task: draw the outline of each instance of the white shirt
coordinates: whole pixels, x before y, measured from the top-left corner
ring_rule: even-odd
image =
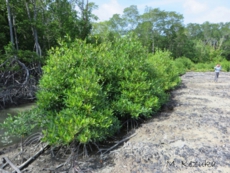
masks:
[[[214,66],[215,72],[220,72],[221,70],[221,66],[218,67],[217,65],[215,68]]]

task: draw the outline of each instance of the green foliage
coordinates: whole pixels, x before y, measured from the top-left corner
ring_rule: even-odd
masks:
[[[9,53],[3,51],[4,48],[9,42],[12,35],[12,40],[15,50],[19,50],[35,52],[35,49],[39,47],[41,50],[43,56],[46,56],[47,51],[53,46],[57,46],[57,40],[60,38],[64,39],[64,36],[67,34],[73,39],[77,38],[82,39],[86,39],[91,32],[92,24],[91,24],[93,19],[94,21],[97,17],[91,13],[97,7],[94,3],[83,0],[84,1],[73,1],[64,0],[60,1],[9,1],[9,5],[11,14],[9,14],[11,17],[13,28],[12,26],[13,33],[11,36],[10,33],[9,23],[7,19],[8,12],[6,6],[6,1],[1,1],[0,4],[0,48],[0,57],[2,54]],[[30,61],[31,57],[23,56],[24,59],[27,58],[25,61]]]
[[[146,61],[148,54],[142,46],[140,42],[137,41],[137,38],[131,37],[126,37],[124,38],[115,40],[111,45],[107,44],[103,46],[105,48],[103,52],[109,52],[104,57],[102,52],[102,58],[99,64],[101,65],[96,68],[100,69],[99,73],[103,78],[103,82],[111,104],[113,109],[118,117],[121,117],[125,119],[132,118],[138,118],[140,115],[148,117],[152,112],[152,111],[156,111],[160,108],[161,104],[160,100],[166,97],[156,81],[155,75],[150,76],[149,73],[150,69]],[[151,73],[155,73],[152,70]]]
[[[77,40],[73,43],[68,43],[60,42],[60,48],[52,49],[49,53],[50,56],[43,69],[44,74],[39,85],[41,89],[37,94],[38,101],[37,102],[38,108],[44,112],[46,121],[43,125],[44,140],[52,144],[58,144],[67,143],[74,140],[84,143],[103,140],[109,136],[113,135],[120,127],[120,121],[141,116],[149,117],[153,111],[157,111],[160,107],[167,99],[167,95],[165,91],[171,89],[179,83],[178,73],[173,71],[177,68],[173,64],[169,53],[160,52],[153,56],[148,58],[148,54],[142,46],[133,35],[122,38],[116,39],[112,42],[102,43],[96,47],[79,40]]]
[[[199,63],[195,64],[195,66],[194,71],[203,72],[213,71],[214,69],[215,64],[213,63]]]
[[[19,61],[25,64],[25,66],[30,67],[31,65],[38,64],[38,63],[42,64],[44,63],[44,59],[43,57],[39,57],[35,52],[27,50],[18,50],[18,51],[14,49],[11,43],[8,44],[8,45],[4,47],[4,51],[7,52],[3,55],[0,55],[0,64],[4,63],[4,66],[0,67],[0,70],[3,71],[7,72],[10,71],[19,72],[21,68],[21,67],[18,63],[14,63],[14,65],[11,64],[11,60],[15,58],[15,55]]]
[[[13,48],[11,43],[9,43],[9,44],[4,46],[4,48],[5,54],[0,54],[0,64],[4,63],[7,59],[7,58],[11,57],[8,55],[12,55],[14,53]]]
[[[17,136],[19,135],[23,137],[24,136],[26,136],[32,133],[32,131],[35,127],[39,126],[41,120],[41,113],[40,115],[38,109],[34,108],[34,109],[28,111],[20,112],[17,116],[7,115],[9,116],[4,122],[0,124],[0,128],[6,129],[5,130],[7,134],[5,135]]]
[[[220,62],[217,62],[220,63],[222,68],[222,71],[230,72],[230,61],[226,60],[224,60]],[[218,63],[216,63],[216,64],[217,64]]]
[[[35,52],[28,50],[15,50],[13,47],[12,43],[7,44],[9,45],[4,46],[4,49],[5,55],[2,55],[2,60],[1,58],[0,63],[3,62],[8,59],[14,56],[14,54],[15,56],[16,54],[19,59],[19,60],[26,64],[29,64],[33,62],[39,62],[37,61],[41,62],[42,60]]]
[[[40,89],[37,93],[37,103],[38,111],[28,116],[29,114],[22,115],[12,118],[10,116],[5,124],[13,124],[16,126],[22,125],[17,129],[12,128],[13,132],[21,135],[25,134],[37,125],[42,129],[44,136],[43,140],[54,145],[66,144],[74,140],[83,143],[103,140],[112,135],[120,129],[120,124],[127,119],[137,119],[141,116],[148,117],[154,112],[158,111],[168,98],[167,92],[175,87],[180,82],[178,69],[173,61],[169,52],[158,51],[154,54],[148,54],[146,50],[134,35],[131,34],[123,38],[114,38],[114,42],[104,42],[96,46],[79,40],[72,43],[68,41],[59,43],[60,47],[51,49],[49,53],[49,58],[43,68],[43,75],[39,84]],[[27,123],[34,124],[27,127]],[[39,116],[33,116],[39,113]]]
[[[17,57],[18,57],[20,61],[25,63],[25,65],[28,65],[32,63],[36,63],[41,62],[39,63],[44,63],[43,60],[44,62],[43,58],[40,58],[35,52],[27,50],[20,50],[18,51],[17,52]]]
[[[163,51],[159,50],[153,55],[149,56],[148,61],[149,64],[154,68],[157,73],[156,74],[156,79],[158,79],[158,84],[159,82],[161,89],[162,87],[164,91],[167,91],[172,89],[180,83],[180,78],[178,77],[180,73],[171,56],[171,53],[167,51]]]
[[[160,107],[167,99],[167,92],[180,83],[179,75],[184,74],[187,70],[202,71],[211,71],[216,63],[220,63],[225,71],[230,71],[230,63],[220,56],[229,57],[229,23],[223,24],[213,24],[205,23],[201,25],[192,24],[185,28],[183,24],[183,16],[174,12],[167,12],[147,7],[143,15],[139,15],[136,6],[126,8],[123,15],[116,14],[108,21],[93,25],[94,36],[89,36],[92,27],[91,22],[95,17],[91,11],[96,7],[93,2],[84,5],[84,1],[73,3],[66,1],[55,2],[34,2],[21,1],[16,4],[12,1],[10,3],[14,20],[14,39],[18,38],[18,43],[19,51],[15,51],[11,45],[7,45],[9,36],[5,2],[0,2],[0,25],[1,51],[0,63],[16,54],[21,62],[26,65],[39,62],[43,65],[43,59],[38,57],[34,52],[34,36],[31,31],[31,26],[37,31],[42,53],[46,55],[46,50],[57,45],[59,37],[66,42],[59,42],[60,47],[50,50],[48,59],[43,69],[44,74],[39,84],[40,90],[37,94],[39,111],[44,115],[43,120],[36,119],[32,113],[30,118],[25,115],[8,119],[6,124],[16,124],[15,128],[11,129],[13,133],[25,134],[30,129],[15,129],[20,123],[25,125],[31,121],[26,121],[21,117],[27,117],[27,119],[33,121],[43,128],[44,140],[52,144],[58,144],[67,143],[74,140],[84,143],[103,140],[107,137],[113,135],[120,127],[121,121],[131,118],[137,119],[141,116],[148,117],[154,112],[158,111]],[[9,71],[18,70],[20,65],[16,65],[7,69]],[[135,31],[138,38],[127,34]],[[82,11],[78,12],[73,4],[78,5]],[[85,42],[77,40],[73,43],[74,38],[85,39]],[[34,17],[34,6],[38,11]],[[25,2],[28,6],[28,11],[25,10]],[[31,16],[32,20],[28,19],[28,12]],[[71,39],[65,37],[66,33]],[[161,51],[157,49],[170,51]],[[150,52],[155,54],[146,54]],[[1,70],[5,70],[3,66]]]
[[[174,62],[177,68],[180,75],[184,74],[186,71],[189,71],[194,69],[194,65],[195,65],[191,60],[185,57],[181,57],[176,59],[175,58]]]
[[[91,45],[78,40],[70,45],[64,43],[60,43],[61,47],[50,50],[50,57],[43,69],[44,74],[40,82],[40,86],[42,89],[37,93],[38,103],[37,101],[38,107],[46,112],[46,117],[49,121],[44,125],[45,140],[53,144],[67,143],[75,139],[81,143],[85,143],[96,140],[102,140],[111,135],[119,128],[119,124],[117,118],[113,116],[111,108],[108,107],[106,95],[100,82],[102,78],[96,71],[95,65],[97,64],[97,50]]]
[[[195,71],[202,72],[214,71],[214,66],[217,64],[221,64],[222,70],[223,71],[229,72],[230,70],[230,62],[222,57],[220,57],[214,61],[203,63],[198,63],[194,64],[193,70]]]

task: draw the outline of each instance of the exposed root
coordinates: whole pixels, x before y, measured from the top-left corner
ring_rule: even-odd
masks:
[[[133,119],[129,119],[125,121],[122,125],[122,127],[125,127],[126,124],[126,131],[129,132],[130,130],[138,128],[138,127],[140,123],[140,121],[144,121],[143,120],[139,118],[138,120],[131,118]]]
[[[107,150],[101,154],[101,157],[103,157],[106,153],[110,151],[122,143],[135,136],[137,133],[135,133],[130,136],[126,138],[125,138],[118,142],[114,145],[111,147],[107,149],[103,149],[103,150]]]
[[[135,133],[117,142],[112,147],[110,142],[104,145],[104,148],[101,148],[102,145],[94,142],[86,144],[82,144],[78,142],[74,141],[68,145],[58,146],[54,147],[50,147],[47,145],[43,146],[45,145],[41,142],[42,136],[40,132],[33,134],[23,141],[21,145],[23,148],[16,156],[9,158],[13,165],[20,165],[15,167],[22,171],[27,168],[29,170],[31,169],[30,164],[34,161],[43,153],[45,154],[39,158],[39,161],[43,160],[44,155],[47,161],[47,154],[51,155],[48,160],[53,164],[46,168],[42,168],[42,169],[53,173],[57,172],[58,173],[63,172],[88,173],[93,172],[93,165],[89,166],[85,163],[90,163],[92,160],[92,156],[90,159],[90,155],[94,154],[93,162],[98,159],[97,163],[101,164],[107,157],[107,153],[114,149],[119,145],[136,135]],[[6,166],[10,164],[0,164],[0,169],[5,171],[16,172],[19,171],[11,166],[10,168]],[[100,153],[95,155],[95,152]],[[111,142],[114,143],[114,140]]]
[[[24,139],[23,146],[30,145],[34,143],[36,143],[40,141],[42,137],[42,133],[39,132],[35,133],[30,136],[25,140]]]
[[[16,57],[18,56],[14,56],[14,57],[7,59],[4,63],[0,65],[0,108],[4,108],[5,107],[9,104],[16,104],[20,101],[25,100],[34,100],[35,98],[35,93],[37,89],[37,82],[41,74],[41,70],[37,69],[39,68],[36,63],[31,64],[27,66]]]

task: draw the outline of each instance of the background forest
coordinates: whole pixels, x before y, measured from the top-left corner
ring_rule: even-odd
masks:
[[[103,140],[117,132],[123,123],[149,117],[161,107],[168,100],[168,92],[176,87],[180,82],[179,76],[189,70],[196,71],[212,71],[216,63],[221,63],[224,71],[230,71],[230,22],[224,23],[212,23],[206,22],[202,24],[191,23],[186,25],[183,22],[183,15],[170,11],[163,11],[157,8],[146,7],[144,14],[139,14],[136,6],[131,6],[124,9],[123,14],[115,14],[108,21],[96,22],[98,17],[93,14],[93,10],[98,7],[94,3],[83,0],[50,0],[46,1],[40,0],[7,0],[0,2],[0,76],[0,103],[2,107],[30,100],[36,100],[37,108],[27,113],[23,113],[18,116],[9,118],[1,125],[9,130],[13,134],[25,135],[36,127],[42,129],[44,137],[43,139],[51,144],[65,144],[74,140],[83,144]]]

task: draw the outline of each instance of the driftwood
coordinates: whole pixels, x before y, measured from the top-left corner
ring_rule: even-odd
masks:
[[[18,173],[21,173],[20,169],[11,162],[7,157],[3,157],[6,162]]]
[[[5,168],[8,164],[9,163],[4,163],[1,167],[0,165],[0,170]]]
[[[42,148],[36,153],[35,154],[35,155],[31,157],[17,168],[21,169],[19,170],[21,170],[25,167],[27,166],[32,162],[42,153],[43,153],[44,150],[48,148],[49,145],[48,144],[46,145]]]
[[[6,163],[3,164],[0,168],[0,173],[9,173],[9,172],[4,170],[4,168],[8,165],[9,165],[14,169],[13,173],[21,173],[21,171],[31,163],[43,153],[45,149],[46,150],[49,146],[48,144],[46,145],[40,149],[40,150],[27,160],[19,166],[15,166],[7,157],[3,157],[3,159]]]

